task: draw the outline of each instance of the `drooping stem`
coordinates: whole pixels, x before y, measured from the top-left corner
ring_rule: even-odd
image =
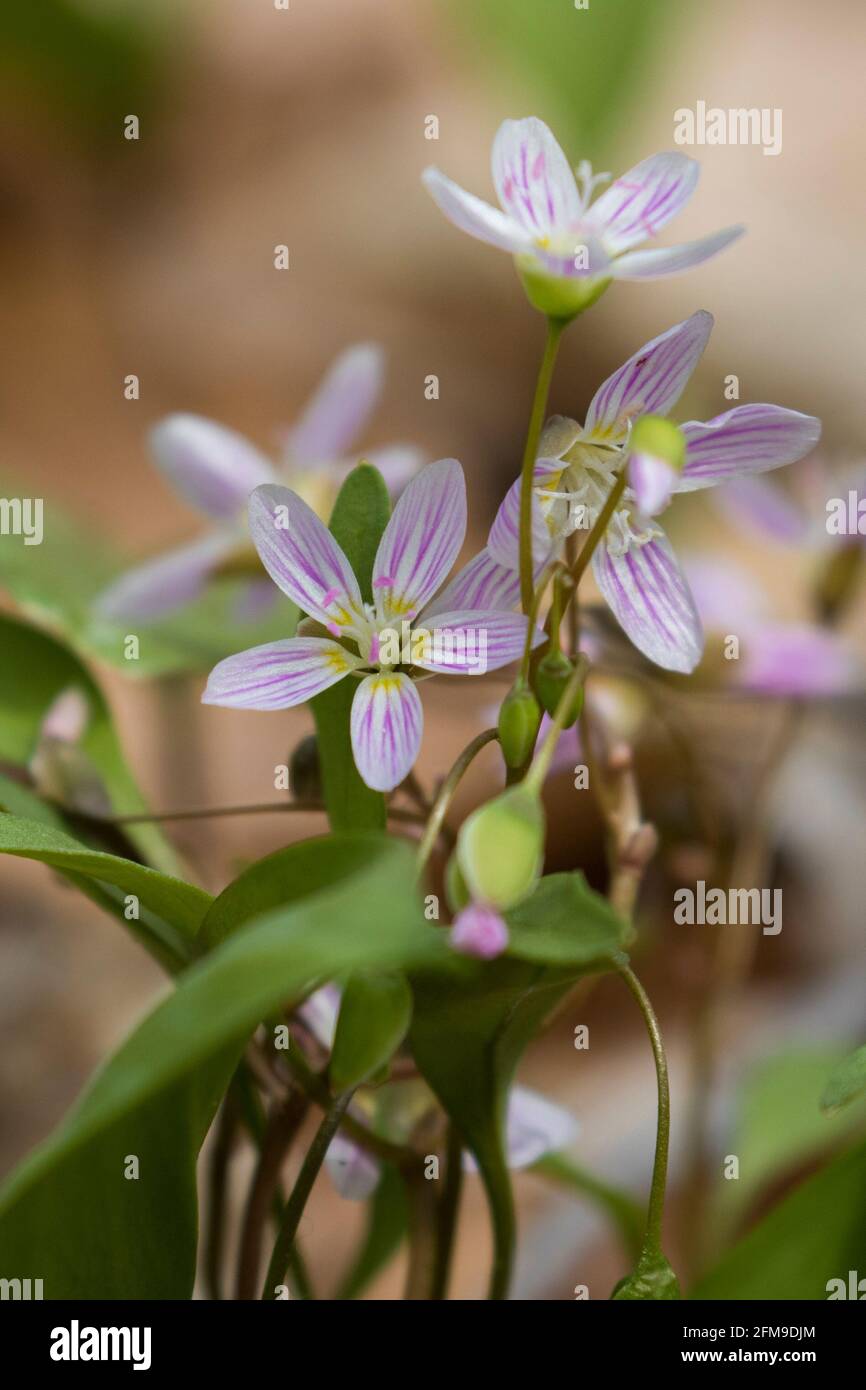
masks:
[[[330,1144],[352,1098],[353,1088],[335,1098],[325,1114],[307,1153],[297,1179],[285,1207],[262,1291],[262,1300],[275,1300],[277,1287],[282,1284],[289,1264],[298,1228],[308,1200]]]
[[[491,728],[476,736],[454,762],[441,787],[428,819],[426,828],[418,848],[417,863],[419,875],[425,866],[437,837],[443,826],[444,819],[460,781],[477,754],[488,744],[498,738],[498,730]]]
[[[532,498],[535,465],[539,441],[547,407],[548,396],[559,343],[567,321],[549,318],[547,322],[547,337],[534,395],[521,469],[519,547],[521,602],[524,613],[529,616],[533,601]]]
[[[449,1124],[446,1154],[446,1165],[444,1189],[438,1204],[435,1259],[430,1297],[434,1300],[442,1300],[446,1298],[456,1232],[463,1176],[462,1159],[462,1146],[459,1134],[453,1124]]]
[[[670,1129],[670,1099],[667,1062],[658,1021],[646,992],[630,968],[625,966],[619,970],[642,1012],[653,1052],[657,1078],[658,1101],[657,1136],[643,1252],[661,1252],[661,1231],[664,1208]]]

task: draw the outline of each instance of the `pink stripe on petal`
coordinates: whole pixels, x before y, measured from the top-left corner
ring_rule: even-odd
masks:
[[[438,613],[457,610],[511,610],[519,599],[519,576],[517,570],[497,563],[485,548],[468,563],[424,610],[418,622],[427,622]]]
[[[402,673],[383,673],[368,676],[362,680],[353,699],[350,722],[353,753],[358,770],[366,784],[375,791],[390,792],[405,779],[414,764],[420,747],[423,725],[423,712],[417,688],[408,676]]]
[[[422,629],[429,633],[422,655],[416,656],[413,647],[413,663],[421,668],[442,674],[463,674],[480,675],[520,659],[524,651],[526,636],[526,618],[520,614],[498,611],[483,612],[469,611],[453,611],[439,614],[415,625],[412,631],[414,641]],[[534,634],[533,647],[543,640],[543,633]]]
[[[621,430],[626,419],[642,414],[666,414],[678,400],[704,351],[713,326],[713,316],[702,309],[644,345],[604,382],[591,401],[586,417],[585,434],[603,435]]]
[[[360,664],[360,660],[335,642],[316,638],[292,638],[255,647],[223,660],[211,672],[201,701],[206,704],[260,710],[274,710],[292,707],[307,701],[336,683]]]
[[[771,404],[756,403],[737,407],[705,423],[692,421],[681,426],[687,441],[686,462],[677,488],[678,492],[696,490],[746,475],[758,474],[798,460],[811,450],[820,438],[821,424],[817,418]]]
[[[653,236],[682,210],[693,194],[700,172],[698,162],[676,151],[651,156],[637,165],[606,189],[591,207],[586,220],[606,241],[614,251],[623,251]]]
[[[224,520],[235,518],[242,510],[254,487],[274,480],[275,472],[268,459],[240,434],[206,418],[191,414],[173,414],[160,421],[150,433],[150,446],[158,466],[183,498],[209,516]]]
[[[703,649],[703,632],[693,598],[667,539],[661,537],[643,545],[631,547],[623,556],[613,556],[605,544],[599,546],[593,558],[593,573],[601,593],[630,640],[648,659],[664,669],[686,673],[692,671],[700,660]]]
[[[302,610],[325,624],[334,623],[343,628],[363,611],[360,590],[347,558],[325,525],[303,500],[287,488],[270,485],[256,489],[249,501],[249,530],[263,565],[279,588],[297,603]]]
[[[719,231],[697,240],[667,248],[652,248],[628,252],[612,262],[610,273],[617,279],[651,279],[688,270],[715,256],[743,234],[744,227],[737,225]]]
[[[544,236],[571,229],[581,217],[581,202],[572,170],[565,155],[547,125],[537,118],[503,121],[495,137],[492,153],[492,174],[500,202],[506,213],[534,237]]]
[[[398,501],[379,544],[373,569],[373,584],[381,595],[379,601],[390,616],[402,616],[413,610],[417,613],[445,581],[463,544],[467,521],[466,492],[462,468],[455,459],[444,459],[425,467],[407,487]]]
[[[521,480],[517,479],[509,489],[498,510],[487,537],[487,550],[497,563],[507,568],[519,569],[519,544]],[[547,562],[555,545],[564,533],[561,523],[567,516],[567,505],[560,511],[542,503],[534,490],[532,502],[532,542],[533,566],[536,571]],[[536,488],[556,481],[563,470],[563,464],[557,459],[537,459],[534,472],[534,484]]]
[[[430,167],[424,171],[421,179],[439,208],[452,224],[475,238],[514,254],[531,251],[533,245],[532,238],[516,220],[464,190],[437,169]]]
[[[367,343],[348,348],[335,360],[296,425],[289,433],[287,443],[291,461],[303,464],[318,464],[340,460],[351,448],[372,413],[381,392],[384,374],[384,353],[378,345]]]

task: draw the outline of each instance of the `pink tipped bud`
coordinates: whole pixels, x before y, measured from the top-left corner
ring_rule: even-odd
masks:
[[[450,943],[455,950],[463,954],[486,960],[494,958],[502,953],[508,945],[509,935],[505,921],[493,908],[482,904],[471,904],[458,913],[450,931]]]

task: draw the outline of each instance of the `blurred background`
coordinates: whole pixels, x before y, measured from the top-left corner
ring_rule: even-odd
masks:
[[[0,18],[0,332],[6,348],[0,383],[0,478],[62,510],[133,559],[195,537],[199,523],[151,466],[145,434],[167,411],[195,411],[238,429],[271,454],[337,352],[356,341],[379,341],[387,352],[387,389],[365,444],[412,440],[429,459],[458,456],[469,482],[472,554],[518,467],[543,330],[504,255],[460,235],[439,215],[418,179],[428,162],[490,199],[489,146],[501,119],[537,113],[552,125],[569,156],[618,173],[673,142],[674,111],[696,105],[782,109],[782,154],[768,158],[759,146],[698,147],[702,182],[675,229],[677,242],[741,220],[749,234],[721,257],[681,278],[614,286],[565,338],[550,407],[579,419],[600,381],[644,342],[702,306],[716,314],[716,331],[677,417],[703,419],[727,409],[725,377],[738,375],[741,402],[771,400],[823,418],[819,488],[812,459],[775,479],[823,531],[824,499],[866,454],[866,398],[862,389],[866,132],[860,93],[866,10],[854,0],[730,0],[723,6],[659,0],[475,0],[293,0],[285,12],[268,0],[8,0]],[[674,1087],[672,1254],[688,1261],[689,1212],[732,1151],[755,1160],[729,1220],[741,1226],[834,1141],[832,1127],[797,1128],[787,1110],[865,1030],[862,831],[866,793],[862,689],[803,705],[719,693],[714,666],[693,685],[610,685],[613,733],[635,738],[646,813],[659,823],[663,844],[645,891],[638,962],[668,1035]],[[110,922],[32,863],[4,860],[0,872],[0,1166],[4,1172],[52,1128],[98,1061],[166,987],[155,966]],[[199,707],[202,676],[137,680],[100,668],[135,774],[157,810],[275,799],[273,770],[311,725],[306,713],[255,716]],[[522,1078],[570,1106],[582,1124],[579,1161],[642,1193],[651,1161],[656,1099],[650,1054],[616,982],[604,982],[529,1054]],[[673,927],[670,885],[712,875],[713,854],[729,860],[755,803],[765,810],[760,882],[785,886],[785,928],[749,961],[708,1073],[691,1023],[705,985],[714,929]],[[718,560],[732,577],[722,631],[737,632],[739,594],[757,592],[782,621],[812,622],[820,557],[811,545],[780,545],[699,497],[683,499],[669,528],[681,554]],[[603,1297],[624,1266],[618,1247],[595,1211],[527,1177],[519,1180],[524,1240],[515,1297],[567,1299],[578,1282]],[[218,891],[239,865],[322,825],[276,814],[178,826],[171,835],[204,886]],[[506,685],[489,677],[468,695],[441,680],[425,689],[427,729],[419,773],[428,788],[493,710]],[[597,808],[563,776],[551,787],[551,866],[582,866],[603,887],[605,846]],[[303,1230],[313,1272],[324,1283],[346,1257],[355,1216],[322,1181]],[[456,1293],[477,1297],[487,1271],[487,1216],[472,1181]],[[839,621],[858,663],[866,658],[866,607],[861,584]],[[500,777],[492,751],[463,795],[464,810]],[[700,1163],[689,1137],[699,1087],[709,1137]],[[576,1024],[590,1024],[589,1052],[572,1047]],[[274,245],[289,246],[291,269],[274,271]],[[376,1286],[383,1297],[400,1289],[398,1268]],[[140,377],[140,399],[124,399],[124,377]],[[140,139],[123,138],[127,115],[139,116]],[[424,398],[429,374],[440,378],[439,400]],[[424,138],[427,117],[438,117],[438,140]],[[682,789],[702,787],[703,814]]]

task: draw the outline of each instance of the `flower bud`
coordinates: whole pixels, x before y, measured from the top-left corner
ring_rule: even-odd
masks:
[[[671,421],[659,416],[644,416],[635,421],[629,442],[628,481],[634,493],[639,511],[646,516],[654,516],[667,506],[681,474],[686,455],[686,441],[681,429]]]
[[[539,663],[535,673],[535,686],[544,709],[552,718],[555,714],[562,696],[575,670],[574,664],[559,650],[549,650]],[[562,728],[567,728],[576,723],[582,710],[584,696],[583,685],[576,690],[569,708],[566,710]]]
[[[505,761],[510,768],[521,769],[532,755],[540,723],[542,711],[530,687],[520,676],[505,698],[499,711],[498,724],[499,739]]]
[[[460,829],[455,858],[473,900],[504,910],[515,904],[530,892],[539,876],[543,860],[545,828],[544,812],[537,795],[523,784],[516,784],[473,812]]]
[[[460,953],[484,960],[492,959],[501,954],[507,947],[509,938],[508,928],[502,916],[491,907],[484,904],[471,904],[457,915],[450,931],[450,942],[453,948]]]
[[[289,784],[292,795],[297,799],[318,801],[323,799],[323,788],[317,738],[314,733],[303,737],[292,753],[289,766]]]

